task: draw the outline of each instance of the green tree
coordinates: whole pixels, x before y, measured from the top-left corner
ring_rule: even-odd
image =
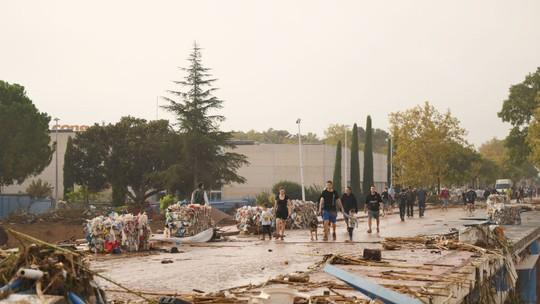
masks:
[[[301,185],[295,182],[283,180],[273,185],[272,190],[272,194],[273,192],[276,196],[279,192],[279,188],[284,188],[285,191],[287,196],[291,199],[301,199],[302,197]]]
[[[74,191],[75,177],[75,170],[74,165],[75,161],[74,156],[74,149],[73,140],[71,136],[67,139],[66,151],[64,157],[63,175],[64,197],[68,193]]]
[[[366,195],[367,195],[370,188],[374,184],[373,151],[373,138],[372,121],[370,116],[368,114],[366,125],[366,130],[364,152],[364,158],[363,181],[363,189]]]
[[[338,141],[336,152],[335,165],[334,169],[333,182],[334,189],[335,189],[340,193],[343,191],[342,186],[342,172],[341,167],[342,161],[342,148],[341,141]]]
[[[325,137],[324,139],[324,143],[330,145],[336,145],[338,141],[342,141],[345,136],[345,132],[348,131],[349,126],[342,124],[331,124],[324,132]],[[379,129],[373,129],[372,137],[373,139],[373,151],[377,153],[386,153],[387,148],[386,143],[389,135],[386,131]],[[359,150],[364,150],[365,141],[366,135],[365,137],[366,130],[359,126],[358,130],[359,146]],[[347,142],[351,143],[352,136],[352,132],[347,132]]]
[[[459,120],[452,116],[450,112],[440,113],[427,101],[424,105],[415,107],[402,112],[390,113],[390,122],[394,147],[394,172],[395,182],[404,186],[436,186],[439,190],[442,181],[448,180],[449,162],[454,145],[469,146],[464,138],[466,131],[460,127]]]
[[[350,175],[352,192],[357,198],[361,198],[362,191],[360,183],[360,168],[358,148],[358,128],[356,123],[354,123],[352,131],[351,147],[350,170]],[[363,208],[363,204],[360,199],[360,208]]]
[[[49,197],[51,197],[53,188],[49,183],[40,179],[36,179],[38,180],[32,180],[32,181],[26,189],[26,193],[32,198],[37,199],[41,199]]]
[[[50,117],[45,113],[39,111],[27,96],[24,87],[17,84],[10,84],[0,80],[0,187],[17,183],[22,183],[28,176],[39,174],[50,162],[52,157],[53,149],[50,145],[49,127]]]
[[[290,144],[297,143],[297,135],[292,134],[285,130],[276,130],[270,127],[268,130],[260,132],[252,130],[246,132],[240,131],[233,131],[231,135],[232,139],[241,140],[250,140],[255,141],[260,143],[275,144]],[[316,144],[322,142],[315,133],[310,132],[302,135],[302,142],[308,144]]]
[[[169,90],[173,97],[164,97],[170,104],[163,107],[176,115],[178,132],[183,140],[183,162],[172,167],[169,177],[174,176],[176,180],[182,180],[182,191],[185,195],[192,190],[198,182],[203,182],[210,188],[216,187],[233,182],[238,183],[244,183],[246,179],[237,174],[237,170],[244,165],[248,164],[246,157],[237,153],[225,152],[224,148],[235,148],[230,142],[231,132],[221,132],[218,125],[226,118],[214,112],[223,107],[223,101],[212,95],[217,89],[212,86],[216,79],[211,78],[210,70],[202,65],[200,47],[195,43],[191,54],[188,60],[190,64],[188,68],[183,69],[187,74],[183,80],[174,82],[187,90]]]
[[[508,122],[513,126],[506,140],[506,146],[509,151],[509,161],[515,164],[521,164],[526,162],[531,150],[527,143],[528,126],[535,113],[540,103],[540,66],[535,72],[527,75],[522,83],[516,84],[510,87],[508,98],[503,103],[502,110],[497,114],[504,122]]]

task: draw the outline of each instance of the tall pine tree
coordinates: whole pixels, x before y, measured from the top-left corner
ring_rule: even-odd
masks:
[[[339,194],[343,191],[342,186],[342,172],[341,168],[342,152],[342,146],[341,141],[338,141],[336,151],[335,167],[334,168],[333,183],[334,189],[338,191]]]
[[[247,158],[243,155],[231,152],[225,152],[225,148],[235,148],[229,141],[231,132],[221,132],[219,124],[225,120],[224,116],[219,115],[214,112],[223,107],[223,101],[212,95],[217,89],[212,86],[216,79],[211,77],[210,70],[202,65],[201,50],[195,42],[188,60],[190,67],[181,69],[187,73],[183,80],[174,82],[186,89],[167,91],[175,97],[164,98],[171,103],[165,108],[176,115],[178,132],[183,141],[182,161],[171,169],[176,171],[173,175],[181,182],[184,194],[188,194],[200,182],[206,183],[206,188],[218,188],[225,184],[233,182],[238,183],[244,183],[245,179],[237,174],[237,170],[247,162]]]
[[[370,116],[368,114],[367,118],[365,138],[364,153],[364,159],[363,182],[363,186],[364,194],[366,195],[370,192],[370,187],[374,185],[373,150],[373,136],[372,121]]]
[[[351,153],[350,170],[351,186],[353,194],[359,199],[361,197],[360,174],[359,153],[358,132],[358,128],[356,122],[353,127],[351,145],[350,149]],[[363,203],[361,199],[358,207],[363,208]]]
[[[65,197],[67,193],[73,191],[75,182],[74,156],[74,147],[73,142],[71,136],[69,136],[67,142],[66,151],[64,157],[63,175],[63,179],[64,197]]]

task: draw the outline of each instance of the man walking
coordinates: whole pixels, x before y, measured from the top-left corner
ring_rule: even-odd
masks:
[[[327,242],[330,228],[331,224],[333,230],[332,237],[335,242],[336,238],[336,224],[338,207],[344,214],[344,210],[338,193],[333,188],[333,181],[327,181],[325,190],[321,193],[319,208],[319,214],[321,214],[323,219],[323,223],[324,231],[323,240]]]
[[[379,219],[380,207],[380,203],[382,203],[382,199],[380,195],[376,191],[375,187],[371,185],[370,192],[366,197],[365,204],[365,212],[368,212],[368,233],[372,233],[372,218],[376,218],[377,232],[378,233],[380,232],[379,225],[380,220]]]
[[[407,192],[407,217],[413,217],[414,215],[414,211],[413,209],[416,198],[415,192],[410,186]]]
[[[442,201],[442,208],[444,211],[448,211],[449,200],[450,198],[450,193],[449,191],[446,187],[441,190],[440,197]]]
[[[400,217],[402,222],[405,221],[405,216],[407,205],[408,195],[406,190],[402,190],[397,194],[397,198],[399,207]]]
[[[197,189],[196,189],[192,192],[191,199],[191,204],[198,204],[202,205],[209,204],[208,197],[206,192],[204,189],[204,185],[203,183],[199,183]]]
[[[345,214],[349,214],[351,210],[354,210],[356,214],[358,208],[357,204],[357,200],[355,196],[352,192],[352,188],[348,185],[345,190],[345,193],[342,195],[341,200],[344,210]],[[348,228],[348,217],[344,217],[344,219]]]
[[[426,208],[427,192],[422,188],[420,188],[417,192],[418,201],[419,209],[419,216],[422,217],[424,216],[425,206]]]

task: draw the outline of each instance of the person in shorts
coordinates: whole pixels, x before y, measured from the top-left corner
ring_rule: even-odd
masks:
[[[390,209],[391,201],[389,192],[388,187],[385,187],[384,191],[381,194],[381,195],[383,202],[383,212],[382,216],[386,216],[385,215],[390,213]]]
[[[273,217],[272,212],[269,211],[266,204],[264,205],[263,206],[263,211],[262,211],[260,219],[262,228],[262,240],[265,240],[266,235],[268,235],[270,241],[272,238],[272,225]]]
[[[372,219],[375,218],[377,227],[377,233],[380,233],[379,224],[380,220],[379,219],[380,207],[380,203],[382,203],[382,199],[380,195],[376,191],[375,187],[371,185],[370,192],[366,197],[365,202],[365,210],[368,214],[368,233],[372,233]]]
[[[321,194],[319,201],[319,214],[321,214],[323,219],[323,225],[324,229],[323,234],[323,240],[326,241],[328,240],[329,231],[331,224],[333,232],[332,235],[334,242],[336,239],[336,224],[338,208],[343,214],[344,211],[339,195],[336,190],[333,189],[333,181],[327,181],[325,190]]]

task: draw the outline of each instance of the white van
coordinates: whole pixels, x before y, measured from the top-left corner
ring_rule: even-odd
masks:
[[[497,181],[496,179],[495,189],[500,193],[506,193],[506,191],[512,187],[512,181],[509,179],[498,179]]]

